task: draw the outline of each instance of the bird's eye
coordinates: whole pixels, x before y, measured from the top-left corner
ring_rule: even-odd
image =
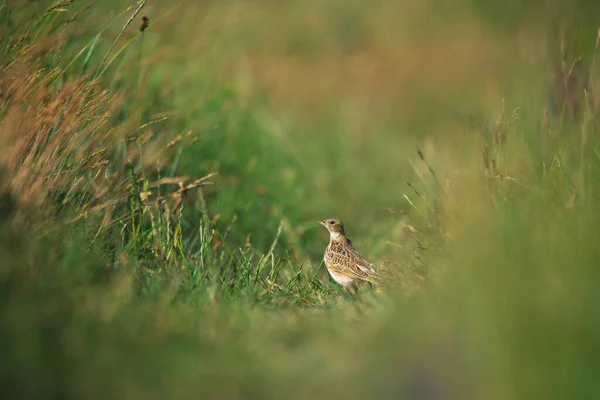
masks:
[[[330,219],[329,224],[333,225],[335,223],[332,219],[331,221]]]

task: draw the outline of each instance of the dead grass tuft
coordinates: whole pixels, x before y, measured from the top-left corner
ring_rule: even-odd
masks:
[[[0,167],[3,172],[0,192],[9,194],[16,205],[17,214],[26,215],[32,210],[43,219],[69,206],[78,214],[76,220],[96,212],[105,213],[102,227],[108,226],[113,220],[115,208],[130,201],[133,192],[137,194],[136,204],[145,207],[159,206],[140,197],[143,186],[147,191],[142,194],[147,198],[163,186],[172,182],[158,179],[157,172],[173,147],[168,143],[174,135],[155,135],[156,125],[167,117],[138,126],[134,121],[118,121],[115,112],[123,101],[123,96],[103,88],[101,82],[85,76],[78,78],[67,78],[65,83],[61,84],[62,72],[55,62],[51,67],[43,67],[46,54],[56,54],[54,47],[61,48],[61,42],[50,37],[22,47],[0,71]],[[187,178],[173,178],[180,188],[188,189],[204,183],[206,179],[194,180],[186,185]],[[181,189],[167,198],[177,210],[183,198]]]

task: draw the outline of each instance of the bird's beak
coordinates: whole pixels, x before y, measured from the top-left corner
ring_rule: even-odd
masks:
[[[322,220],[318,221],[318,223],[326,227],[326,222],[325,220]]]

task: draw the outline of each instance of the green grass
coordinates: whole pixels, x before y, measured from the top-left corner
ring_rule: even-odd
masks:
[[[595,398],[599,352],[600,213],[599,86],[597,20],[600,11],[594,2],[559,2],[541,9],[527,2],[429,1],[412,5],[383,0],[372,6],[356,1],[278,3],[222,1],[211,4],[140,2],[127,7],[118,2],[37,4],[0,2],[0,383],[9,398],[391,398],[430,399]],[[376,290],[362,286],[356,296],[347,295],[329,279],[320,258],[329,238],[316,222],[327,217],[340,217],[359,252],[391,275],[388,284]],[[143,14],[151,19],[143,34],[138,29]]]

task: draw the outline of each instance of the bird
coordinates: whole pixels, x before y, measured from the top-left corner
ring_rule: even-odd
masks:
[[[359,281],[364,281],[372,284],[377,285],[377,274],[374,264],[370,263],[363,258],[353,246],[351,240],[346,236],[343,223],[339,220],[335,218],[329,218],[318,222],[327,229],[330,234],[330,241],[324,253],[324,263],[332,279],[341,286],[347,293]]]

